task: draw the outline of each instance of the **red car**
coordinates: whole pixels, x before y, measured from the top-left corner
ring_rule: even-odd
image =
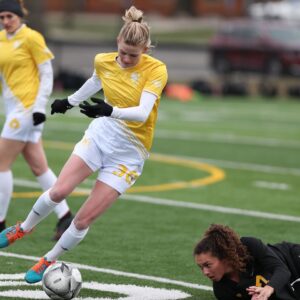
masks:
[[[274,75],[285,74],[300,75],[300,27],[295,25],[271,21],[266,22],[265,21],[236,21],[224,24],[221,29],[213,38],[210,44],[211,61],[212,67],[217,73],[226,73],[235,70],[254,71],[258,71]]]

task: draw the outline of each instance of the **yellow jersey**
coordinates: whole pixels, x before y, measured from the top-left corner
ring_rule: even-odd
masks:
[[[0,75],[2,83],[2,91],[3,97],[9,111],[16,108],[25,110],[32,107],[36,99],[38,92],[40,82],[39,80],[38,65],[54,58],[53,54],[47,47],[44,39],[42,35],[36,31],[29,28],[24,24],[17,33],[10,38],[8,38],[5,30],[0,31]]]
[[[118,55],[117,51],[112,53],[105,53],[96,55],[94,64],[96,73],[102,83],[103,90],[106,101],[113,106],[121,108],[134,107],[139,105],[142,92],[145,91],[149,92],[157,96],[154,106],[146,122],[123,121],[124,126],[125,124],[124,132],[128,137],[132,139],[132,135],[149,151],[152,145],[155,125],[157,119],[158,109],[162,92],[167,82],[168,75],[166,65],[162,62],[146,54],[142,55],[139,63],[135,66],[127,68],[123,68],[115,61]]]

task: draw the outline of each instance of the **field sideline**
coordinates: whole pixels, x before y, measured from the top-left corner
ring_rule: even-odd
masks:
[[[193,247],[210,223],[222,223],[230,225],[242,235],[259,237],[266,242],[276,242],[284,239],[300,243],[298,227],[300,220],[299,186],[300,168],[300,105],[294,101],[275,101],[209,98],[184,103],[163,99],[161,104],[155,139],[150,160],[146,162],[143,174],[134,187],[130,190],[104,215],[92,226],[87,237],[76,249],[65,255],[62,259],[79,265],[85,284],[79,299],[146,299],[151,300],[192,299],[213,300],[209,279],[204,278],[194,264],[192,255]],[[24,240],[0,252],[1,273],[0,278],[0,299],[46,299],[39,285],[30,286],[23,283],[21,274],[31,266],[33,260],[42,255],[54,244],[51,240],[56,221],[55,215],[51,215]],[[73,146],[81,137],[90,120],[81,115],[75,107],[66,115],[48,115],[44,133],[44,143],[50,166],[57,174],[71,152]],[[40,192],[39,187],[21,157],[13,167],[15,181],[13,198],[7,220],[10,225],[24,218]],[[75,212],[84,200],[95,179],[95,174],[80,186],[67,201]]]

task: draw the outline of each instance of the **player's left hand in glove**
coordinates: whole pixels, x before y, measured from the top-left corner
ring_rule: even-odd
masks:
[[[104,100],[96,98],[91,98],[91,101],[96,104],[95,105],[91,105],[89,102],[85,101],[81,104],[78,106],[81,108],[80,112],[86,115],[91,118],[96,118],[104,116],[109,116],[112,114],[113,108],[111,105],[107,104]]]
[[[33,120],[33,125],[36,126],[46,121],[46,115],[42,113],[38,112],[34,112],[32,116]]]

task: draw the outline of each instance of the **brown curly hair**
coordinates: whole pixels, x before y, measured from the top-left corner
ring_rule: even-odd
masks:
[[[194,249],[194,256],[204,253],[210,252],[214,256],[222,260],[226,259],[233,269],[241,272],[245,271],[247,263],[251,260],[251,256],[250,256],[246,247],[241,243],[240,238],[236,232],[228,226],[224,225],[216,224],[212,224],[206,231],[203,238],[197,243]]]

